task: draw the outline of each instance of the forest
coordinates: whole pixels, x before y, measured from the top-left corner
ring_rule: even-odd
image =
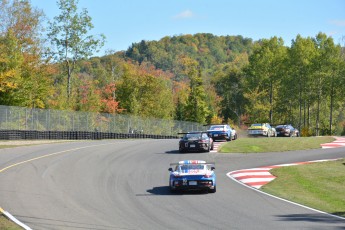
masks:
[[[61,11],[59,16],[44,24],[44,12],[31,6],[30,1],[12,0],[0,0],[0,105],[21,106],[21,107],[132,115],[165,119],[197,122],[201,124],[228,123],[239,128],[245,128],[248,124],[256,122],[268,122],[274,125],[289,123],[300,129],[303,136],[320,135],[345,135],[345,45],[336,44],[332,38],[321,32],[312,37],[304,37],[297,35],[288,48],[281,37],[275,37],[255,41],[238,35],[218,36],[209,33],[189,34],[164,37],[157,41],[145,41],[135,42],[126,50],[117,52],[109,51],[102,57],[93,56],[95,52],[107,41],[104,35],[90,35],[89,31],[93,28],[92,19],[88,14],[86,9],[78,10],[78,0],[56,1]]]

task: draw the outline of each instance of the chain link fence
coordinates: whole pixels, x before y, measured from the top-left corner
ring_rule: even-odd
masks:
[[[204,126],[194,122],[190,122],[149,118],[127,115],[86,112],[67,111],[46,109],[35,109],[12,106],[4,106],[0,105],[0,130],[38,131],[61,132],[89,132],[96,133],[131,134],[162,135],[160,136],[177,136],[177,133],[181,132],[196,131],[201,131],[206,130]]]

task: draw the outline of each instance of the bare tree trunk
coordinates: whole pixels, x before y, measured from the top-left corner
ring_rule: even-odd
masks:
[[[272,125],[273,119],[273,84],[271,80],[270,83],[270,115],[269,113],[270,118],[270,122]]]
[[[319,124],[320,108],[321,92],[321,77],[319,77],[318,92],[317,105],[317,109],[316,124],[316,136],[319,136]]]
[[[301,130],[302,116],[302,94],[301,79],[301,75],[299,78],[299,121],[298,126],[299,130]]]
[[[307,111],[308,109],[307,114],[307,118],[308,116],[307,121],[307,125],[308,129],[309,129],[311,121],[310,114],[310,103],[308,100],[308,103],[307,108],[308,106]]]
[[[333,111],[334,95],[335,97],[334,92],[335,94],[334,89],[333,75],[332,74],[331,84],[331,88],[330,103],[330,124],[329,122],[330,135],[332,135],[332,129],[333,127],[332,128],[333,118]]]
[[[67,72],[68,70],[67,83],[67,96],[68,100],[69,100],[71,93],[71,69],[69,65],[66,67],[68,68]]]

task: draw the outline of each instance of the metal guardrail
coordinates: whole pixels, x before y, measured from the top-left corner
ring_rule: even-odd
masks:
[[[165,136],[174,137],[180,132],[197,131],[201,131],[205,129],[203,125],[193,122],[189,122],[172,120],[168,120],[152,118],[144,118],[136,116],[117,114],[112,114],[85,112],[56,110],[46,109],[34,109],[22,107],[0,105],[0,139],[15,139],[21,137],[21,139],[63,139],[71,137],[67,139],[77,139],[85,137],[81,139],[98,139],[98,136],[103,137],[99,139],[106,139],[110,136],[115,138],[130,137],[155,138],[152,136],[161,137]]]

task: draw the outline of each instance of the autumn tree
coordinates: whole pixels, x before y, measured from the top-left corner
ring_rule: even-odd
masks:
[[[314,81],[316,85],[317,104],[316,115],[316,135],[320,135],[320,120],[321,106],[322,102],[325,98],[324,95],[327,95],[326,99],[330,100],[330,114],[329,128],[328,135],[332,130],[332,117],[334,100],[334,96],[336,89],[343,90],[340,88],[335,86],[340,79],[337,80],[338,73],[337,72],[340,66],[341,59],[340,58],[340,46],[336,46],[332,38],[323,33],[318,33],[314,39],[317,50],[317,54],[314,60]]]
[[[21,71],[20,66],[22,65],[24,57],[21,52],[20,46],[19,46],[16,38],[10,29],[6,34],[0,37],[0,97],[0,104],[11,104],[11,99],[9,93],[13,90],[17,88],[21,77]]]
[[[222,70],[217,73],[215,85],[219,96],[221,97],[221,114],[224,120],[224,121],[231,120],[235,121],[240,126],[240,119],[241,115],[245,112],[244,107],[246,101],[243,95],[244,90],[243,81],[243,75],[240,70],[241,69],[233,68],[226,66]]]
[[[7,1],[1,1],[0,18],[1,22],[0,31],[0,38],[2,70],[0,70],[2,85],[10,86],[1,98],[6,101],[1,102],[6,104],[42,108],[46,107],[47,99],[51,92],[50,76],[53,72],[51,68],[47,66],[43,57],[44,50],[42,47],[41,34],[43,13],[31,6],[29,1],[19,1],[21,0]]]
[[[182,64],[184,65],[185,73],[189,80],[189,94],[187,102],[184,111],[184,120],[188,121],[197,122],[203,124],[207,123],[207,117],[209,117],[210,111],[208,110],[208,106],[206,102],[206,95],[204,87],[200,69],[197,62],[185,56],[182,60]]]
[[[290,122],[294,122],[296,119],[296,125],[301,131],[304,126],[307,130],[310,125],[310,110],[314,100],[315,100],[314,91],[312,90],[314,83],[312,78],[313,68],[313,61],[317,53],[314,41],[311,37],[304,38],[297,34],[296,39],[292,40],[292,44],[288,51],[288,60],[286,63],[287,76],[282,81],[283,86],[279,92],[280,99],[282,98],[280,107],[286,107],[281,111],[281,115],[290,116],[285,119]],[[297,113],[293,112],[296,110]]]
[[[117,89],[116,98],[119,102],[119,107],[129,114],[145,117],[153,117],[165,119],[172,119],[174,107],[172,92],[172,85],[168,74],[160,70],[156,70],[153,66],[147,63],[143,63],[139,66],[128,62],[124,64],[122,72],[123,73],[116,86]]]
[[[65,72],[67,76],[67,98],[71,96],[71,81],[78,60],[89,57],[104,44],[105,36],[102,34],[98,36],[88,35],[89,31],[93,28],[93,25],[86,9],[82,9],[82,11],[78,13],[77,3],[78,5],[78,0],[58,0],[57,4],[61,12],[59,16],[54,17],[53,21],[49,23],[48,31],[48,37],[51,43],[55,47],[53,54],[56,59],[63,64]]]
[[[259,107],[261,111],[266,111],[268,115],[258,118],[263,122],[265,119],[271,123],[273,122],[273,110],[276,104],[277,92],[279,89],[279,82],[284,74],[284,63],[287,58],[287,47],[284,46],[284,42],[282,38],[274,37],[270,39],[264,39],[258,42],[249,58],[249,64],[246,69],[246,80],[248,88],[247,97],[249,99],[253,99],[253,97],[258,97],[256,103],[260,103]]]

